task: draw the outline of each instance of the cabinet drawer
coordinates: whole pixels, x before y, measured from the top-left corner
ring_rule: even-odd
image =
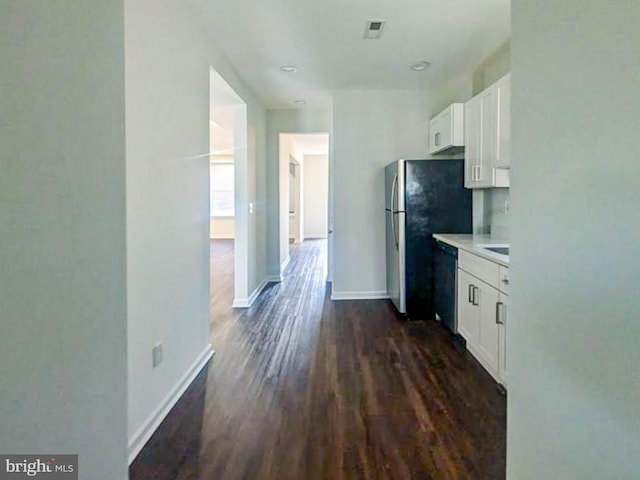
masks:
[[[498,289],[502,292],[508,295],[509,293],[509,267],[499,266],[499,282]]]
[[[495,288],[499,288],[500,270],[500,265],[491,261],[485,259],[481,257],[462,250],[460,250],[459,253],[458,266],[462,269],[487,283]]]

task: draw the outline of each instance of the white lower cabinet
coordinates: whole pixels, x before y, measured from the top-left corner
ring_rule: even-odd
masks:
[[[469,351],[494,378],[498,382],[506,386],[506,315],[508,296],[498,289],[498,278],[496,278],[496,285],[492,285],[480,279],[463,269],[465,264],[461,262],[458,272],[458,331],[464,338]],[[474,255],[475,259],[483,262],[494,263]],[[477,272],[477,262],[472,265],[472,271]]]
[[[480,336],[480,311],[473,302],[473,297],[476,279],[464,270],[458,269],[458,274],[457,278],[458,286],[458,299],[457,306],[458,328],[459,333],[464,337],[468,344],[478,344]]]
[[[500,291],[499,296],[499,302],[497,306],[497,320],[499,323],[499,348],[498,379],[499,383],[505,386],[507,385],[507,355],[506,348],[507,344],[506,340],[507,330],[507,314],[508,296]]]
[[[476,302],[480,312],[480,338],[478,344],[474,346],[479,360],[494,378],[498,378],[499,352],[499,326],[496,322],[496,310],[499,299],[499,293],[497,289],[481,281],[477,281],[478,297]]]

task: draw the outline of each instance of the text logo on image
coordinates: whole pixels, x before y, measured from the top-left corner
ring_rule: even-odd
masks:
[[[0,480],[38,479],[57,480],[78,480],[78,455],[59,454],[61,455],[0,455]]]

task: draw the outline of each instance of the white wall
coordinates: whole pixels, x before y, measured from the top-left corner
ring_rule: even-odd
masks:
[[[304,211],[304,238],[324,238],[327,236],[328,224],[328,176],[329,172],[327,155],[304,155],[304,177],[303,181]]]
[[[235,219],[232,217],[213,217],[213,215],[210,219],[210,239],[234,239],[235,223]]]
[[[267,180],[268,194],[268,231],[267,252],[269,277],[275,279],[280,277],[281,262],[288,254],[288,244],[282,241],[281,229],[284,224],[288,230],[289,221],[287,205],[280,201],[283,188],[288,188],[288,175],[284,176],[280,167],[283,160],[279,146],[281,133],[308,133],[329,132],[331,143],[333,124],[331,110],[314,110],[301,108],[289,110],[269,110],[267,116],[267,140],[268,176]],[[288,238],[288,232],[284,239]]]
[[[293,239],[294,243],[300,243],[304,239],[302,230],[301,230],[303,215],[301,208],[302,202],[301,196],[302,192],[301,172],[304,170],[303,162],[304,154],[300,159],[300,163],[295,163],[291,162],[289,165],[289,224],[289,240]],[[291,191],[293,191],[293,200],[291,197]]]
[[[227,60],[217,50],[201,21],[202,12],[190,10],[191,3],[174,0],[127,0],[125,4],[127,123],[127,219],[129,355],[129,436],[133,441],[154,410],[159,406],[181,378],[208,347],[209,297],[209,157],[209,66],[213,66],[246,102],[248,111],[247,182],[243,187],[249,200],[255,204],[254,213],[242,212],[248,219],[248,240],[249,262],[247,291],[251,292],[266,276],[266,218],[265,111],[240,81]],[[151,347],[158,342],[164,342],[164,363],[155,369],[151,365]]]
[[[297,216],[292,216],[289,214],[290,204],[290,163],[299,164],[303,159],[303,155],[301,151],[291,135],[283,134],[280,135],[279,162],[279,195],[278,199],[279,211],[278,219],[279,223],[279,276],[283,274],[282,270],[288,261],[289,253],[289,238],[296,238],[296,233],[299,229],[298,225]]]
[[[75,1],[8,0],[0,3],[0,92],[2,123],[0,130],[0,441],[0,453],[79,453],[82,480],[123,480],[127,478],[126,441],[125,136],[123,4],[117,1],[87,0],[80,9]]]
[[[507,345],[509,372],[507,468],[509,480],[558,478],[570,480],[637,479],[640,471],[639,367],[640,363],[640,298],[636,288],[640,271],[640,237],[638,209],[640,202],[640,163],[637,157],[640,122],[640,39],[638,32],[640,5],[637,1],[606,2],[577,0],[549,3],[514,0],[512,45],[513,127],[511,208],[511,290]]]
[[[335,263],[332,295],[336,298],[376,298],[386,295],[384,186],[383,170],[386,165],[401,158],[427,158],[427,146],[428,120],[447,105],[443,98],[447,93],[436,95],[424,90],[342,90],[334,92],[334,132],[335,226]]]

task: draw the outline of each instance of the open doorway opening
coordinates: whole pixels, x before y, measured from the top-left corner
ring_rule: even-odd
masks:
[[[210,143],[210,238],[211,264],[211,311],[212,319],[230,312],[232,306],[240,306],[247,297],[248,283],[248,243],[247,140],[247,109],[246,104],[217,72],[211,67],[210,72],[210,110],[209,121]]]
[[[280,181],[280,255],[281,277],[286,276],[286,269],[291,257],[304,242],[316,244],[324,257],[322,262],[325,279],[327,275],[327,241],[329,229],[329,133],[307,133],[303,134],[281,133],[279,137]]]

